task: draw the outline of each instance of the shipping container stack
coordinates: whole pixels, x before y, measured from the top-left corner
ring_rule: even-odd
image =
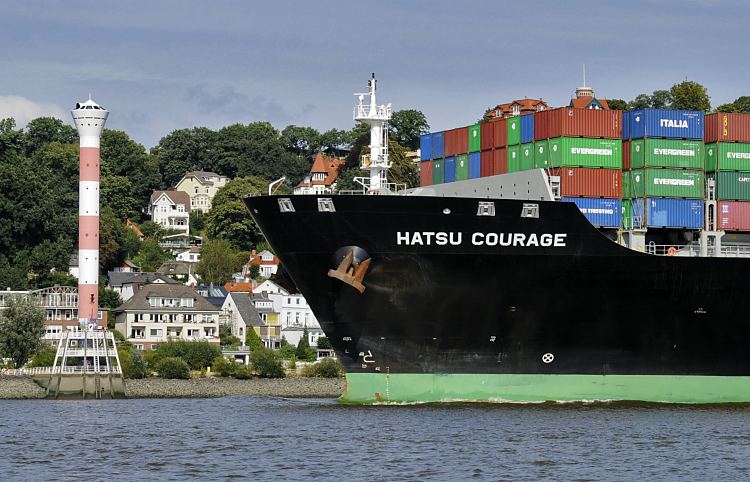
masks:
[[[624,142],[629,152],[623,155],[623,228],[628,229],[660,228],[693,230],[702,229],[704,218],[705,171],[704,166],[704,114],[698,111],[653,109],[639,109],[627,113],[623,116],[629,123],[623,130],[623,137],[627,136]]]
[[[716,113],[705,116],[704,136],[705,146],[705,167],[707,178],[715,180],[715,191],[717,202],[716,229],[732,232],[750,232],[750,114]]]
[[[559,176],[561,201],[574,202],[592,224],[600,228],[618,229],[621,224],[622,170],[622,112],[615,110],[601,110],[564,107],[536,113],[534,117],[534,167],[547,169],[551,176]]]

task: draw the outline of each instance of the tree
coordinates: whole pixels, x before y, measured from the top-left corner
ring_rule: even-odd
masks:
[[[320,349],[331,349],[332,347],[330,341],[327,337],[323,336],[322,336],[318,338],[317,343],[317,347]]]
[[[260,278],[260,269],[259,265],[254,264],[250,266],[250,278],[256,280]]]
[[[230,329],[228,325],[222,323],[219,327],[220,345],[223,346],[238,346],[241,344],[241,340],[232,334]]]
[[[394,112],[388,124],[391,139],[395,141],[402,146],[410,150],[417,150],[420,146],[420,136],[429,132],[429,125],[423,113],[417,110],[407,109]]]
[[[41,347],[32,355],[31,367],[52,367],[54,363],[57,351],[56,348],[45,343],[43,343]]]
[[[320,140],[321,136],[319,132],[313,128],[309,127],[300,127],[293,125],[289,125],[281,131],[281,141],[284,148],[290,152],[296,154],[305,158],[311,155],[320,148]]]
[[[139,225],[139,228],[143,234],[145,238],[154,238],[160,241],[164,233],[162,226],[152,221],[146,221]]]
[[[119,220],[132,219],[140,219],[143,206],[140,199],[135,195],[135,190],[131,181],[126,176],[110,175],[102,176],[100,184],[101,206],[111,208],[115,217]]]
[[[227,174],[217,169],[216,151],[215,142],[216,144],[217,133],[205,127],[195,127],[191,129],[177,129],[161,139],[156,147],[152,150],[152,154],[156,156],[159,169],[163,178],[163,187],[174,187],[185,174],[190,171],[207,170],[215,170],[220,174]]]
[[[306,326],[303,331],[303,334],[298,343],[296,350],[296,355],[299,360],[306,360],[311,361],[315,359],[315,353],[310,347],[308,338],[309,334]]]
[[[246,335],[245,344],[251,351],[255,351],[264,347],[262,341],[252,326],[248,326]]]
[[[715,110],[715,112],[729,113],[733,113],[737,112],[736,107],[734,103],[727,103],[725,104],[719,105]]]
[[[24,136],[24,141],[26,148],[26,154],[30,156],[39,149],[47,144],[53,143],[68,144],[78,144],[78,135],[76,131],[73,127],[66,124],[61,120],[53,117],[41,117],[31,120],[26,127],[26,132]]]
[[[126,177],[131,183],[132,187],[130,193],[136,200],[138,207],[137,216],[127,216],[139,219],[140,207],[146,206],[153,190],[159,188],[162,184],[162,179],[158,167],[158,159],[154,156],[150,156],[142,145],[130,139],[126,132],[104,129],[101,139],[101,170],[103,179],[110,175]]]
[[[664,90],[655,90],[652,94],[650,100],[651,100],[650,105],[651,108],[660,109],[669,109],[673,101],[672,95],[670,91]]]
[[[283,378],[285,374],[281,360],[278,354],[273,350],[266,348],[261,348],[251,352],[250,357],[252,366],[256,374],[263,378]]]
[[[391,182],[405,185],[408,188],[418,187],[420,183],[419,172],[415,164],[411,160],[406,157],[406,150],[395,141],[389,141],[389,161],[392,163],[387,175],[389,182]]]
[[[215,359],[221,355],[221,349],[217,346],[210,344],[205,341],[169,341],[165,343],[160,343],[152,356],[152,363],[158,367],[160,361],[166,358],[175,357],[182,359],[189,365],[190,369],[199,370],[211,366]]]
[[[31,355],[41,347],[43,342],[41,338],[44,333],[44,311],[42,307],[32,301],[19,298],[10,298],[5,309],[0,312],[0,352],[4,357],[12,358],[15,368],[21,368],[27,361]]]
[[[201,251],[201,258],[196,267],[196,271],[201,277],[203,283],[208,284],[221,285],[231,280],[234,273],[240,270],[243,264],[243,257],[240,257],[229,241],[221,239],[207,240],[203,245]]]
[[[621,99],[608,99],[607,102],[610,108],[616,110],[627,110],[628,108],[628,103],[625,101]]]
[[[198,210],[190,211],[189,218],[189,224],[191,232],[198,235],[204,230],[205,226],[205,216],[204,212]]]
[[[349,168],[341,171],[337,177],[334,190],[337,194],[343,191],[348,191],[353,190],[360,191],[364,188],[362,185],[354,181],[354,177],[366,177],[369,175],[367,171],[357,168]]]
[[[259,229],[251,217],[242,199],[246,196],[263,194],[267,192],[268,183],[265,179],[257,177],[243,177],[232,180],[219,190],[212,201],[212,207],[206,217],[206,225],[205,234],[212,239],[221,239],[228,240],[235,248],[250,251],[263,237]]]
[[[651,107],[651,97],[646,94],[639,94],[634,100],[630,102],[628,106],[630,110],[649,108]]]
[[[166,261],[171,258],[170,254],[161,247],[157,238],[153,237],[146,237],[141,243],[140,249],[137,256],[133,258],[134,262],[141,266],[142,271],[155,271]]]
[[[711,106],[710,103],[710,98],[705,87],[696,82],[686,80],[672,86],[670,92],[672,99],[671,109],[710,111]]]
[[[750,96],[741,96],[734,101],[735,111],[738,113],[750,113]]]
[[[126,228],[122,220],[118,219],[111,208],[105,206],[100,213],[100,235],[99,244],[100,258],[99,262],[100,268],[100,272],[106,273],[124,262],[131,254],[127,249],[136,249],[139,243],[132,241],[138,236],[131,230]]]
[[[350,137],[348,131],[340,130],[334,128],[320,134],[319,141],[319,146],[321,150],[332,149],[338,149],[350,145]]]
[[[100,283],[98,288],[99,293],[98,297],[100,306],[110,309],[114,309],[121,305],[122,305],[123,301],[119,294],[111,288],[106,288]]]

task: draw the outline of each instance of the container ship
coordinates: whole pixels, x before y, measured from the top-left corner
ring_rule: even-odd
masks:
[[[388,181],[387,123],[391,105],[377,105],[374,75],[367,93],[359,94],[353,118],[371,125],[370,153],[361,160],[370,177],[356,179],[364,187],[361,194],[260,196],[246,198],[247,207],[289,275],[309,303],[345,368],[348,385],[341,401],[355,403],[470,401],[521,402],[626,400],[675,403],[750,402],[750,315],[743,284],[750,266],[750,251],[743,233],[750,230],[750,119],[742,115],[646,109],[628,112],[567,107],[493,119],[481,124],[421,136],[421,187],[409,190]]]

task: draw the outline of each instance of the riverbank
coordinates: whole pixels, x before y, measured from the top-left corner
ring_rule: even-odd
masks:
[[[246,395],[255,395],[297,398],[337,398],[343,393],[346,381],[342,378],[318,378],[290,377],[279,379],[266,379],[258,378],[243,380],[229,378],[207,377],[198,379],[182,380],[176,380],[153,378],[126,381],[126,394],[128,398],[195,398]]]
[[[126,394],[128,398],[211,398],[242,395],[253,395],[295,398],[337,398],[344,392],[345,380],[341,378],[332,379],[322,378],[289,377],[281,379],[265,379],[259,378],[243,380],[229,378],[207,377],[198,379],[182,380],[175,380],[156,378],[137,380],[126,380]],[[47,392],[28,377],[0,377],[0,400],[21,399],[36,399],[45,398]]]

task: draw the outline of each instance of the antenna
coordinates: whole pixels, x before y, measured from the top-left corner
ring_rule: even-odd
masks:
[[[583,66],[583,85],[584,87],[587,86],[586,81],[586,68],[584,63]]]

